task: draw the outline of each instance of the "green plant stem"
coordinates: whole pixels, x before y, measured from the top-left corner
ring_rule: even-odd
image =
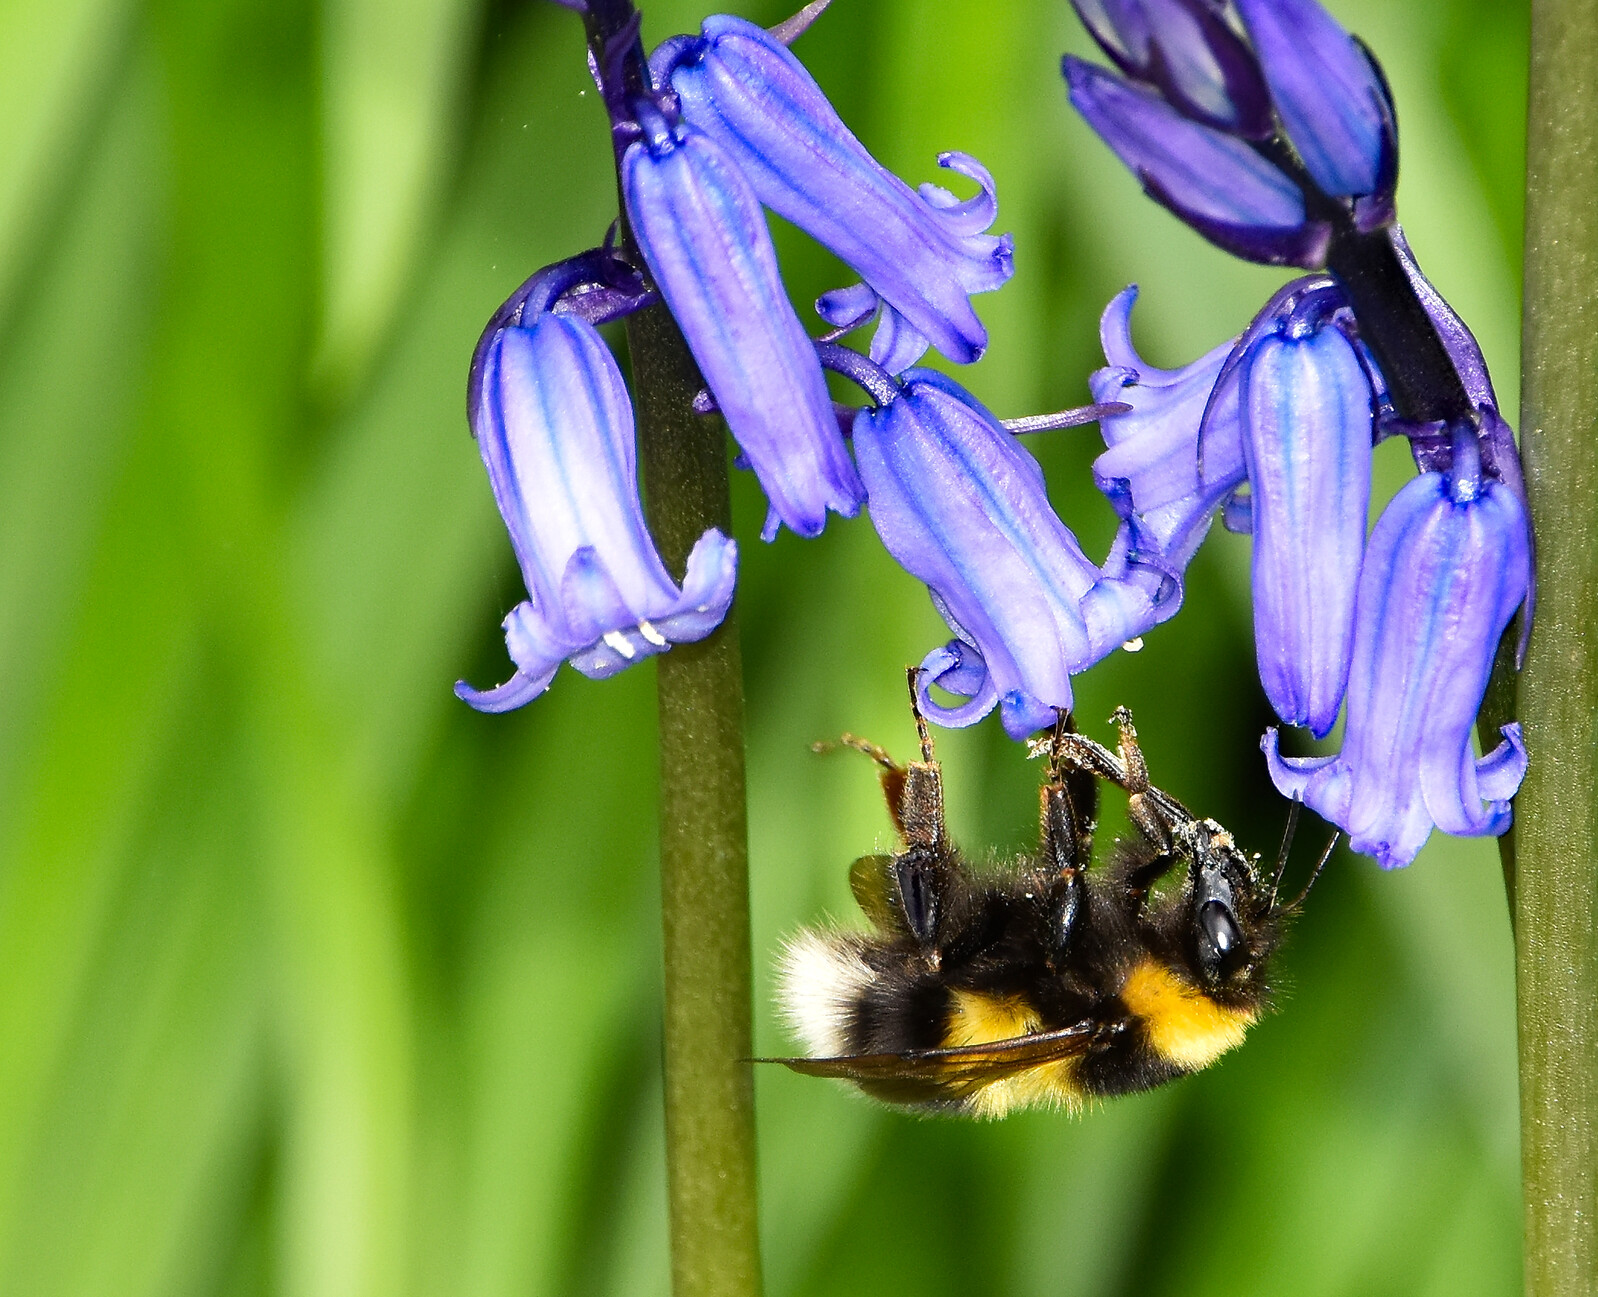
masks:
[[[751,972],[741,659],[736,619],[731,612],[718,630],[700,643],[679,645],[657,658],[660,742],[660,832],[665,978],[664,1026],[666,1131],[674,1295],[678,1297],[755,1297],[761,1290],[751,1064]],[[661,554],[679,580],[691,547],[709,526],[730,534],[730,496],[725,438],[721,418],[694,415],[690,402],[703,384],[670,313],[658,305],[631,317],[627,325],[638,411],[648,519]]]
[[[1517,801],[1516,886],[1517,972],[1527,1293],[1537,1297],[1573,1297],[1598,1291],[1598,863],[1598,443],[1598,7],[1589,0],[1533,0],[1528,127],[1522,433],[1529,492],[1539,545],[1537,619],[1519,689],[1519,707],[1532,762]]]

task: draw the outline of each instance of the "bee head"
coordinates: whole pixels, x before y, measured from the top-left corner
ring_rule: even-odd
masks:
[[[1258,986],[1279,940],[1279,927],[1270,884],[1262,880],[1250,858],[1240,851],[1229,833],[1211,819],[1191,824],[1189,885],[1186,898],[1193,961],[1206,986],[1213,991],[1245,991]]]

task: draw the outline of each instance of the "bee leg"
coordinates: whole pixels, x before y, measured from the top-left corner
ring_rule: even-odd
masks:
[[[1048,900],[1050,938],[1055,958],[1062,958],[1069,947],[1083,903],[1084,885],[1080,876],[1090,864],[1097,809],[1098,774],[1068,757],[1064,740],[1077,734],[1069,711],[1059,710],[1049,741],[1049,760],[1046,781],[1040,789],[1041,862],[1050,876]]]
[[[911,933],[922,947],[934,948],[943,891],[948,871],[949,845],[945,821],[941,768],[936,760],[929,728],[920,707],[918,697],[919,667],[906,668],[910,705],[920,744],[921,760],[906,765],[895,818],[907,849],[893,860],[901,913]]]
[[[1067,738],[1078,738],[1071,713],[1060,710],[1049,740],[1049,761],[1046,781],[1040,790],[1040,815],[1042,859],[1058,874],[1087,867],[1091,860],[1093,832],[1096,826],[1098,793],[1096,772],[1069,758],[1065,746]]]
[[[935,852],[914,848],[894,858],[893,865],[899,910],[907,929],[921,947],[930,950],[935,947],[947,866]]]
[[[916,725],[921,751],[921,761],[911,761],[905,769],[894,819],[909,849],[942,850],[947,844],[940,764],[936,761],[929,728],[920,708],[918,697],[919,667],[909,667],[907,673],[911,713]]]
[[[1111,718],[1119,729],[1118,750],[1125,780],[1120,784],[1129,794],[1128,811],[1131,822],[1152,846],[1163,855],[1173,851],[1181,830],[1195,819],[1188,809],[1168,794],[1152,785],[1129,708],[1119,707]]]

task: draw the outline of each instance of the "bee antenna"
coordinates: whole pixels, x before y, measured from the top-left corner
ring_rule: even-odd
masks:
[[[1275,911],[1279,887],[1284,875],[1296,831],[1302,804],[1299,799],[1295,798],[1289,802],[1289,810],[1283,837],[1271,885],[1269,908]]]
[[[1303,889],[1295,899],[1283,908],[1283,912],[1292,912],[1300,908],[1333,853],[1342,833],[1334,831],[1313,872]]]
[[[935,761],[933,745],[928,726],[919,703],[918,690],[921,668],[917,666],[910,666],[906,669],[911,711],[916,725],[922,761],[929,764]]]

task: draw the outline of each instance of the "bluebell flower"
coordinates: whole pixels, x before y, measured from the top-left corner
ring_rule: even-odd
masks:
[[[643,137],[628,147],[622,161],[623,190],[634,236],[660,292],[681,329],[720,411],[767,495],[771,508],[763,535],[771,540],[780,522],[807,538],[821,532],[828,508],[850,517],[857,512],[864,494],[845,445],[813,346],[789,303],[760,205],[738,166],[714,140],[692,125],[669,122],[662,113],[645,107],[639,111]]]
[[[902,375],[902,390],[879,408],[861,410],[854,422],[854,445],[869,498],[869,513],[883,543],[899,563],[925,583],[956,639],[927,657],[920,681],[927,715],[944,725],[968,725],[999,705],[1007,733],[1018,739],[1053,723],[1056,710],[1072,706],[1071,677],[1174,613],[1180,602],[1180,577],[1155,555],[1146,555],[1129,523],[1104,569],[1094,565],[1049,504],[1038,462],[964,389],[940,373],[917,369]],[[933,683],[969,701],[947,709],[926,692]]]
[[[482,350],[472,397],[474,431],[529,594],[504,620],[507,648],[517,669],[510,681],[484,692],[458,682],[455,693],[480,711],[499,712],[523,705],[546,689],[563,659],[593,679],[607,677],[678,642],[700,640],[721,624],[734,594],[737,544],[714,529],[706,531],[692,550],[681,588],[672,581],[650,539],[639,503],[632,410],[619,370],[595,327],[577,316],[545,313],[495,332]]]
[[[1368,53],[1314,0],[1234,0],[1256,52],[1275,108],[1297,153],[1320,191],[1331,197],[1354,197],[1376,193],[1385,182],[1384,167],[1395,165],[1386,156],[1396,147],[1393,114],[1383,82]]]
[[[1238,363],[1239,421],[1249,488],[1255,642],[1261,683],[1278,716],[1323,738],[1336,721],[1344,691],[1353,636],[1355,595],[1369,515],[1374,414],[1372,386],[1355,346],[1334,321],[1337,310],[1347,317],[1340,294],[1329,285],[1289,297],[1242,341]]]
[[[1348,670],[1355,593],[1368,516],[1376,399],[1370,366],[1346,332],[1353,324],[1339,289],[1326,277],[1310,277],[1290,283],[1274,296],[1244,334],[1178,371],[1159,371],[1140,362],[1127,334],[1132,289],[1122,293],[1108,306],[1100,329],[1108,365],[1090,380],[1095,400],[1128,402],[1133,410],[1100,421],[1108,449],[1095,463],[1095,480],[1124,518],[1137,518],[1173,565],[1184,568],[1218,506],[1225,504],[1230,528],[1253,533],[1253,592],[1256,650],[1264,690],[1281,719],[1325,735],[1336,721]]]
[[[1312,267],[1323,264],[1332,231],[1327,221],[1309,218],[1302,189],[1276,165],[1261,155],[1247,140],[1189,119],[1154,91],[1068,55],[1062,62],[1072,104],[1156,200],[1213,242],[1235,254],[1256,261]]]
[[[1501,632],[1523,604],[1522,650],[1531,619],[1531,538],[1519,457],[1474,337],[1417,267],[1392,208],[1398,164],[1395,114],[1376,60],[1314,0],[1072,0],[1120,75],[1067,58],[1071,100],[1153,196],[1218,245],[1248,259],[1329,270],[1284,286],[1240,337],[1174,372],[1143,365],[1128,338],[1129,291],[1110,304],[1102,325],[1107,366],[1092,377],[1094,398],[1132,406],[1100,422],[1108,448],[1095,464],[1096,482],[1150,550],[1180,572],[1219,508],[1231,530],[1250,532],[1256,649],[1263,688],[1280,717],[1324,737],[1347,702],[1343,755],[1298,761],[1279,756],[1274,729],[1264,740],[1275,783],[1349,831],[1354,846],[1390,865],[1410,861],[1434,825],[1456,833],[1502,833],[1526,759],[1516,726],[1488,758],[1471,758],[1471,734]],[[1407,436],[1421,476],[1389,505],[1367,543],[1372,443],[1391,434]],[[1250,68],[1268,92],[1262,123]]]
[[[1173,565],[1182,569],[1204,537],[1216,509],[1247,479],[1239,430],[1235,368],[1220,382],[1237,340],[1230,340],[1178,370],[1164,370],[1143,362],[1130,339],[1130,315],[1138,293],[1135,285],[1114,297],[1101,317],[1100,334],[1107,365],[1090,376],[1090,390],[1097,403],[1121,402],[1131,409],[1099,420],[1107,450],[1093,462],[1094,481],[1123,519],[1137,519]]]
[[[998,289],[1013,274],[1012,239],[985,233],[997,216],[992,177],[976,160],[958,152],[941,154],[940,165],[978,182],[979,194],[963,201],[939,186],[926,184],[917,192],[877,163],[844,124],[807,70],[771,33],[738,17],[718,15],[705,19],[701,36],[670,43],[652,60],[655,76],[675,92],[684,119],[716,140],[764,204],[826,246],[863,278],[901,339],[895,360],[911,353],[904,340],[912,334],[958,364],[976,360],[986,346],[987,335],[969,300],[971,295]],[[886,357],[886,343],[873,358]]]
[[[1246,43],[1232,29],[1213,0],[1071,0],[1078,15],[1104,52],[1128,78],[1147,84],[1191,120],[1251,138],[1264,138],[1271,133],[1271,106],[1261,73]]]
[[[1273,728],[1262,743],[1274,784],[1347,831],[1354,850],[1372,855],[1386,868],[1412,861],[1434,826],[1459,835],[1501,834],[1509,825],[1511,799],[1528,763],[1518,724],[1504,727],[1502,744],[1480,760],[1473,758],[1471,736],[1500,637],[1529,590],[1530,536],[1526,510],[1511,488],[1479,475],[1475,431],[1456,437],[1456,460],[1452,472],[1425,472],[1405,486],[1383,512],[1369,540],[1359,584],[1344,747],[1336,757],[1282,758]]]
[[[1396,121],[1383,78],[1371,57],[1315,0],[1236,0],[1236,9],[1252,48],[1242,42],[1225,18],[1226,4],[1210,0],[1094,0],[1076,4],[1084,22],[1121,71],[1120,76],[1069,56],[1062,62],[1073,105],[1156,199],[1220,247],[1251,260],[1316,269],[1326,264],[1335,238],[1375,230],[1391,223],[1397,172]]]

